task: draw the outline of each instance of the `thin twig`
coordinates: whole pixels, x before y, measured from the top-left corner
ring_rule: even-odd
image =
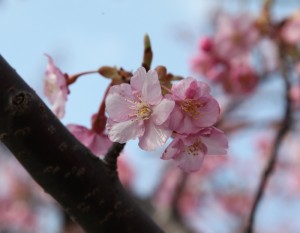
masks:
[[[107,167],[113,171],[117,171],[117,160],[119,156],[125,145],[125,143],[121,144],[116,142],[115,141],[106,154],[103,161],[106,165]]]
[[[256,194],[247,225],[245,229],[245,233],[251,233],[253,232],[255,217],[257,210],[259,204],[263,197],[265,188],[270,177],[274,170],[277,161],[279,149],[284,138],[291,126],[292,120],[291,101],[289,95],[290,85],[288,75],[288,64],[284,63],[284,58],[282,58],[283,63],[282,66],[282,74],[285,86],[285,96],[286,102],[285,113],[281,123],[281,126],[278,131],[274,141],[273,147],[271,152],[271,156],[269,161],[266,165],[265,169],[261,177],[260,183]]]

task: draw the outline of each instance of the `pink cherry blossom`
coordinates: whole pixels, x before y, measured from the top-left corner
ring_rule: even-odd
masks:
[[[192,58],[191,63],[191,67],[194,72],[204,75],[205,77],[206,78],[212,81],[217,82],[225,78],[227,74],[228,66],[227,64],[218,58],[215,54],[202,51],[200,51],[197,55]],[[209,45],[204,45],[207,46]]]
[[[285,41],[290,44],[294,45],[300,42],[300,12],[299,10],[296,14],[291,17],[290,18],[283,27],[280,33],[280,34],[284,41]]]
[[[64,75],[59,68],[56,67],[53,60],[50,56],[46,54],[48,61],[44,85],[44,92],[47,97],[52,105],[52,110],[54,113],[58,118],[62,118],[64,116],[65,112],[65,105],[69,91],[67,83],[67,76]]]
[[[167,96],[174,100],[176,103],[170,118],[169,125],[170,128],[178,133],[185,134],[195,133],[203,127],[207,127],[211,126],[216,122],[218,118],[220,113],[220,109],[218,104],[216,100],[210,95],[210,90],[209,86],[205,83],[196,80],[190,77],[182,80],[176,84],[173,85],[172,90],[172,95]]]
[[[92,153],[99,157],[104,156],[110,147],[111,147],[112,143],[108,138],[108,136],[103,133],[101,134],[95,132],[83,126],[78,125],[74,124],[70,124],[66,126],[71,133],[84,145],[91,150]]]
[[[136,71],[131,79],[130,85],[126,84],[116,85],[111,87],[106,99],[106,110],[109,116],[108,121],[109,138],[113,141],[121,143],[124,143],[131,139],[138,137],[139,139],[139,146],[145,150],[153,150],[162,145],[163,145],[170,136],[173,131],[168,128],[166,123],[170,114],[174,107],[174,101],[162,97],[161,88],[158,78],[157,72],[151,69],[147,74],[145,69],[142,67]]]
[[[235,94],[245,94],[252,93],[256,87],[258,83],[258,76],[252,67],[246,62],[241,61],[243,62],[238,62],[234,63],[234,61],[231,65],[229,76],[230,76],[230,82],[229,86],[227,90],[232,93]]]
[[[217,53],[224,59],[232,58],[249,53],[249,51],[258,41],[260,37],[257,28],[255,27],[255,23],[254,19],[250,16],[246,14],[240,14],[239,16],[235,17],[225,14],[221,14],[218,19],[217,31],[214,39],[215,44]]]
[[[226,150],[228,147],[228,143],[224,133],[220,130],[211,126],[210,128],[204,128],[198,132],[194,134],[186,135],[177,135],[164,152],[161,158],[165,160],[174,159],[182,170],[186,172],[193,172],[199,170],[202,164],[205,155],[221,155],[226,154]]]

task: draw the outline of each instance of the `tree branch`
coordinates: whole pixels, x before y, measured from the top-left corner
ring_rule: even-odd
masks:
[[[259,203],[261,202],[267,183],[270,177],[274,170],[277,160],[278,156],[278,152],[282,142],[285,136],[288,132],[291,126],[292,122],[292,118],[291,101],[289,95],[290,85],[288,75],[288,69],[287,65],[284,61],[283,55],[282,58],[282,74],[284,82],[285,88],[285,94],[286,104],[284,116],[281,123],[281,126],[278,131],[274,141],[272,150],[270,158],[267,164],[261,177],[259,186],[256,194],[247,225],[245,229],[245,233],[251,233],[253,232],[255,217]]]
[[[46,106],[35,93],[8,64],[0,55],[0,139],[9,149],[37,182],[52,196],[62,205],[65,211],[89,233],[97,233],[101,232],[110,233],[120,232],[125,233],[159,233],[163,232],[153,222],[130,198],[120,183],[116,172],[106,167],[103,161],[91,154],[89,150],[76,140]]]

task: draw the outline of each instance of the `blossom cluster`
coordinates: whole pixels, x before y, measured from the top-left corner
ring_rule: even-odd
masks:
[[[253,49],[259,41],[260,37],[259,31],[256,26],[253,18],[247,15],[240,15],[237,17],[232,17],[223,14],[218,18],[217,25],[217,32],[212,37],[202,37],[199,42],[198,50],[198,54],[192,58],[191,64],[194,71],[202,75],[215,83],[220,83],[225,91],[227,93],[235,95],[248,94],[254,90],[258,82],[258,76],[250,62],[250,56]]]
[[[168,139],[172,136],[173,140],[165,150],[161,157],[166,160],[171,159],[175,160],[180,168],[186,172],[191,172],[199,169],[205,155],[210,154],[218,155],[226,153],[227,146],[227,140],[223,132],[213,126],[217,121],[220,113],[220,109],[218,103],[210,94],[210,89],[207,84],[196,80],[190,77],[182,80],[172,86],[168,94],[162,95],[162,88],[167,89],[160,84],[156,70],[146,71],[142,66],[133,75],[129,84],[125,83],[118,85],[112,86],[109,91],[105,103],[107,112],[109,117],[107,123],[108,135],[111,141],[124,143],[131,139],[139,138],[139,147],[144,150],[154,150],[166,143]]]
[[[166,143],[169,138],[174,138],[160,158],[165,160],[174,159],[182,170],[189,172],[198,170],[202,163],[204,156],[208,154],[215,155],[226,154],[227,140],[223,132],[213,126],[219,118],[220,110],[218,102],[211,96],[209,87],[206,83],[198,81],[190,77],[182,80],[171,86],[165,86],[161,84],[156,70],[147,71],[141,66],[130,79],[130,84],[124,83],[112,85],[106,95],[105,101],[101,105],[99,112],[92,117],[92,125],[91,129],[75,124],[70,124],[66,126],[72,133],[79,140],[97,156],[101,157],[105,155],[112,142],[124,143],[131,139],[139,137],[139,146],[144,150],[152,151]],[[54,113],[60,118],[64,117],[65,105],[69,91],[68,86],[72,77],[62,73],[55,65],[52,58],[47,55],[48,61],[45,84],[45,93],[53,106]],[[109,117],[105,117],[105,109]],[[107,133],[105,127],[105,121],[107,128]]]

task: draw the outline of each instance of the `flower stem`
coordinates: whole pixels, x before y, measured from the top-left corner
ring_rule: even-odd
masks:
[[[100,73],[96,70],[94,71],[87,71],[78,73],[73,75],[68,78],[67,83],[69,85],[73,84],[80,76],[91,74]]]

